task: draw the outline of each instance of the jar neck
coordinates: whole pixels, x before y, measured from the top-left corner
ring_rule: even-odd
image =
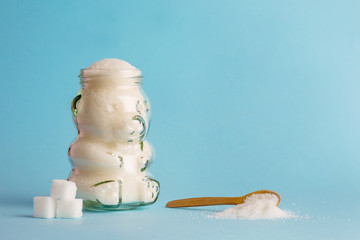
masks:
[[[80,80],[80,84],[84,87],[89,86],[113,86],[117,85],[132,86],[141,86],[143,77],[140,70],[136,69],[127,70],[121,69],[82,69],[79,76]]]

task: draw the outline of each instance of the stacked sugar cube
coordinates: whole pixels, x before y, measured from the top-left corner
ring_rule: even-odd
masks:
[[[53,180],[51,190],[51,196],[40,196],[34,197],[34,217],[41,218],[80,218],[82,215],[82,211],[83,199],[75,199],[76,195],[77,188],[75,183],[70,181],[62,180]]]

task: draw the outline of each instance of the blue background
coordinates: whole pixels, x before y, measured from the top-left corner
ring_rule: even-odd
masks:
[[[0,98],[1,115],[0,134],[1,166],[0,168],[1,208],[0,227],[1,239],[47,238],[53,233],[56,239],[72,236],[99,239],[103,233],[107,239],[244,239],[359,239],[360,155],[360,95],[360,1],[199,1],[4,1],[0,3]],[[75,139],[77,132],[72,121],[70,103],[80,87],[78,71],[96,61],[108,57],[124,59],[144,72],[144,88],[152,102],[152,125],[148,136],[156,151],[156,159],[150,170],[161,183],[161,195],[155,205],[137,210],[111,213],[97,213],[85,212],[82,220],[45,220],[32,218],[32,196],[49,195],[52,178],[67,178],[71,168],[67,158],[68,145]],[[298,220],[276,221],[208,220],[204,211],[164,208],[165,202],[179,198],[202,196],[239,196],[258,189],[271,189],[279,192],[283,198],[281,207],[309,217]],[[204,208],[209,212],[220,208]]]

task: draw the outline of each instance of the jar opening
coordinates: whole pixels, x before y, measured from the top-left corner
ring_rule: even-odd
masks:
[[[141,83],[143,77],[140,70],[138,69],[81,69],[81,72],[79,76],[81,85],[82,84],[92,82],[97,81],[95,82],[108,81],[115,81],[119,83]]]

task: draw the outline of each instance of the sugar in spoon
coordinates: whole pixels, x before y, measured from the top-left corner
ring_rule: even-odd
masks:
[[[254,194],[273,194],[277,196],[278,198],[277,206],[279,206],[281,199],[280,195],[277,192],[269,190],[258,190],[260,191],[255,191],[240,197],[208,197],[192,198],[182,199],[171,201],[166,204],[166,207],[170,208],[187,207],[209,206],[212,205],[235,205],[244,203],[245,199],[250,196]]]

